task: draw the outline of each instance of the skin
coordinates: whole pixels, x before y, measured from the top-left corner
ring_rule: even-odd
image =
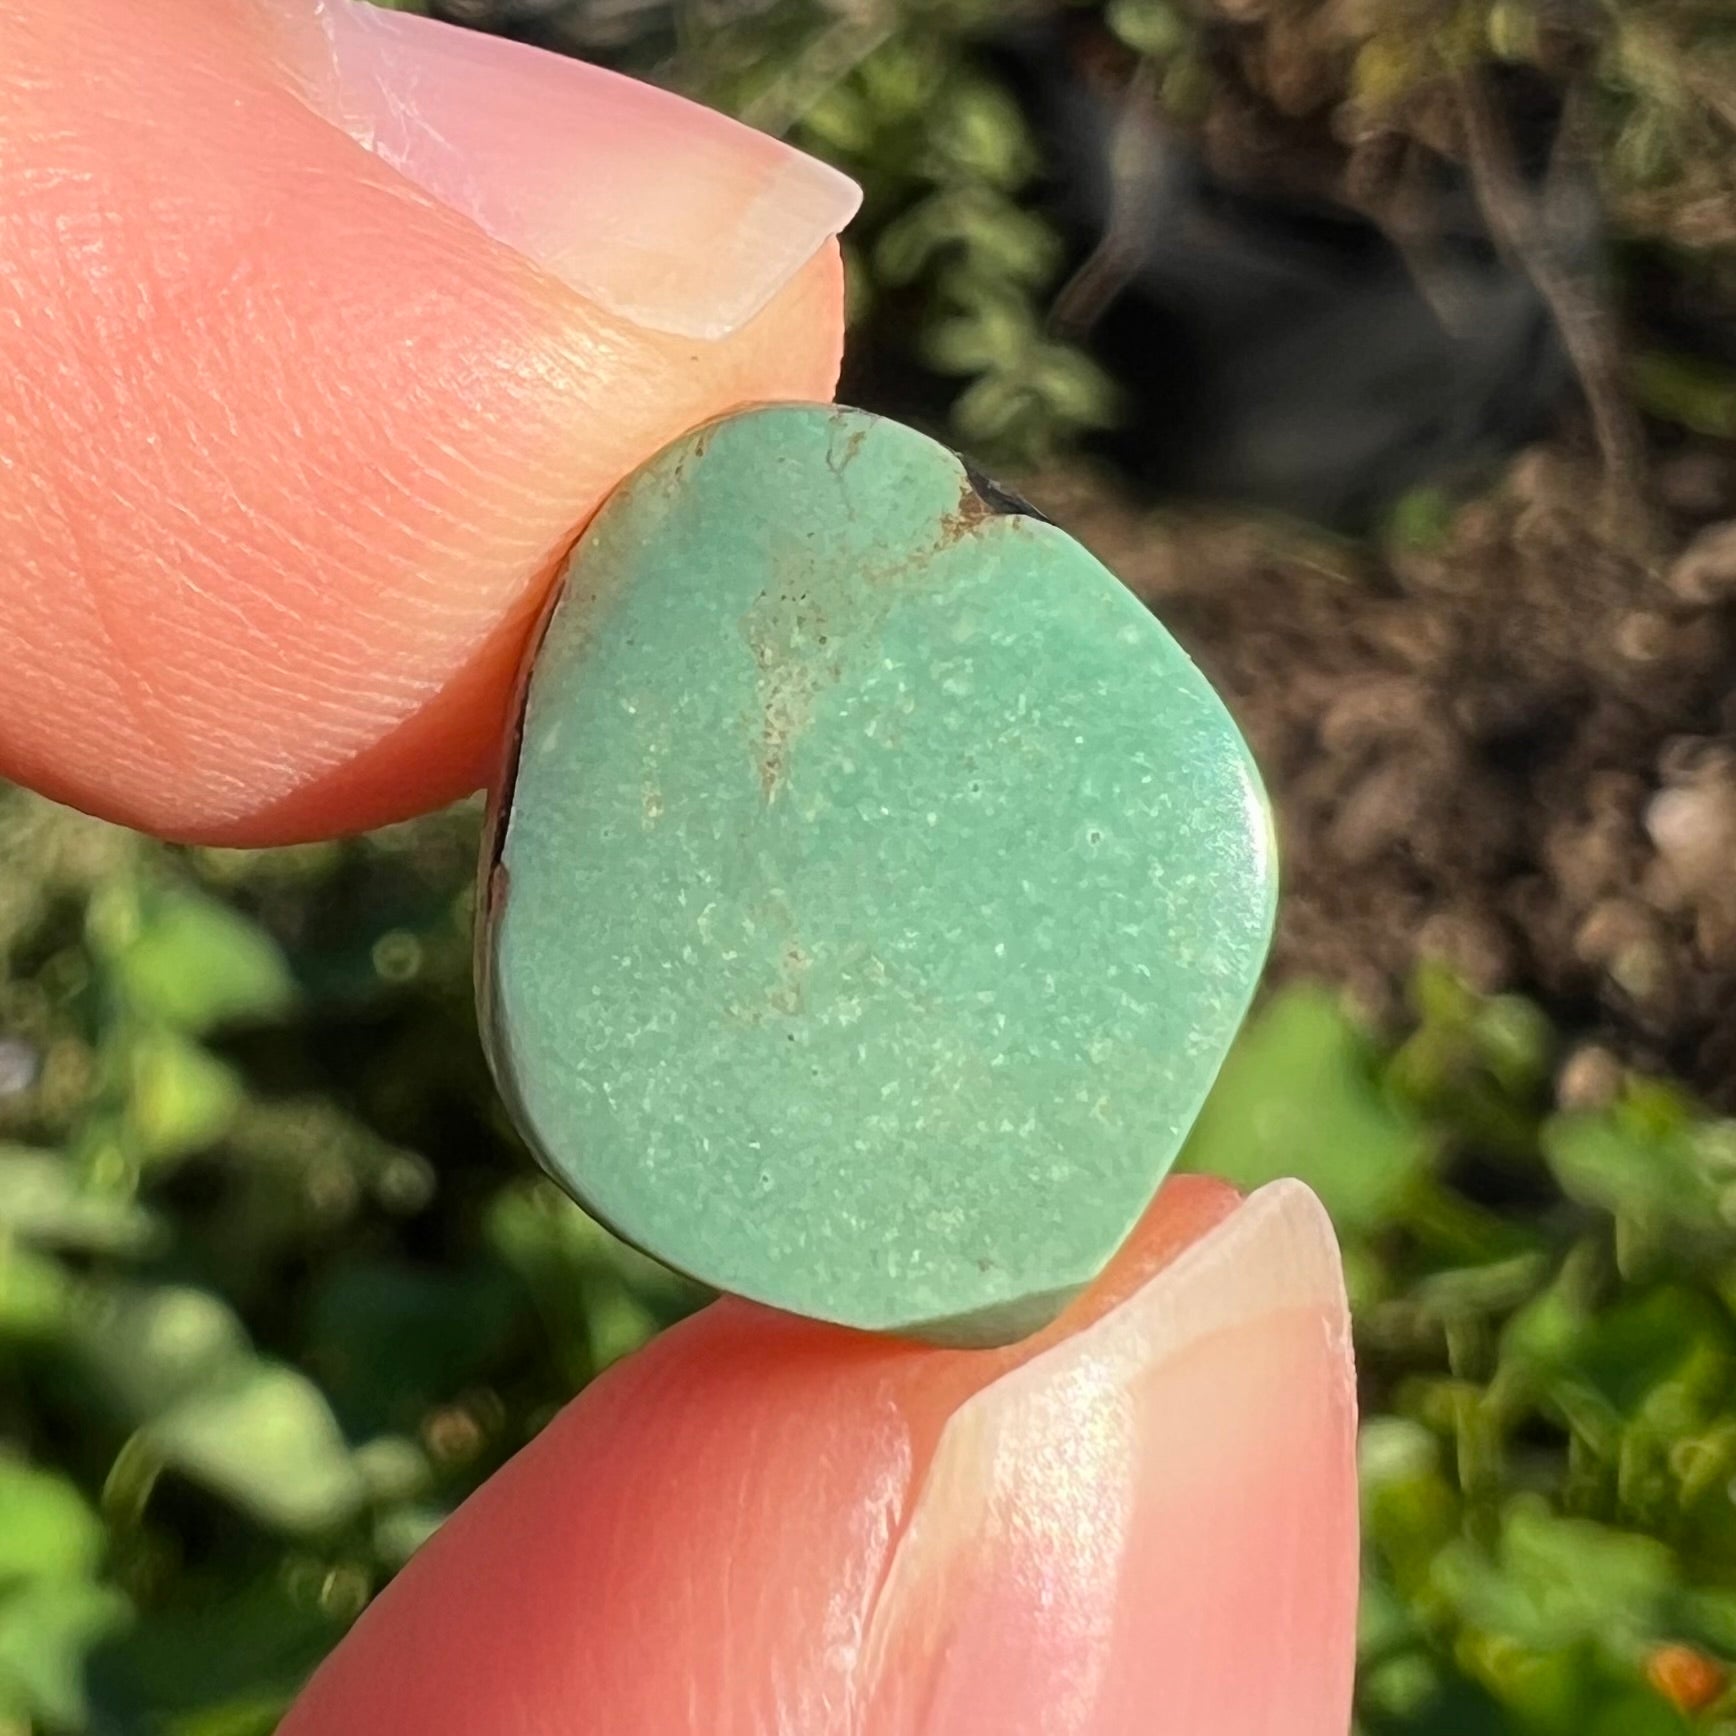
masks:
[[[7,557],[0,625],[0,773],[105,817],[170,837],[253,844],[342,834],[429,809],[481,783],[496,756],[515,668],[559,557],[613,483],[676,433],[743,402],[830,395],[842,341],[836,229],[850,200],[771,143],[572,67],[406,23],[253,0],[0,0],[0,547]],[[451,1732],[1156,1732],[1158,1736],[1339,1736],[1347,1725],[1355,1598],[1354,1407],[1344,1300],[1329,1229],[1306,1191],[1284,1183],[1243,1203],[1215,1182],[1172,1182],[1105,1277],[1044,1336],[1004,1352],[938,1352],[721,1302],[590,1387],[436,1536],[363,1618],[288,1719],[288,1734]]]
[[[1342,1736],[1348,1721],[1355,1558],[1353,1420],[1335,1256],[1320,1212],[1300,1189],[1242,1204],[1224,1184],[1191,1176],[1172,1181],[1096,1288],[1039,1338],[1000,1352],[940,1352],[793,1319],[740,1301],[720,1302],[597,1381],[435,1537],[316,1676],[282,1736],[335,1736],[339,1732],[793,1731],[857,1735]],[[1241,1308],[1235,1293],[1290,1258],[1294,1282]],[[1143,1340],[1124,1362],[1116,1338]]]
[[[614,481],[682,430],[751,399],[829,397],[841,352],[841,273],[836,247],[813,237],[810,259],[756,318],[712,342],[646,330],[579,293],[432,197],[307,106],[285,66],[304,58],[308,18],[229,0],[94,0],[78,7],[3,0],[1,81],[0,338],[7,367],[0,381],[0,540],[8,554],[7,608],[0,620],[0,771],[74,804],[164,835],[254,845],[356,830],[438,806],[483,782],[500,732],[511,675],[557,558]]]

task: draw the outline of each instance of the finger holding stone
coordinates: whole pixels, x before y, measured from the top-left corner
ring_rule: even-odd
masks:
[[[1306,1189],[1282,1182],[1240,1203],[1221,1183],[1178,1177],[1093,1289],[1042,1336],[988,1353],[935,1350],[824,1326],[732,1300],[710,1308],[604,1375],[439,1531],[326,1662],[282,1727],[282,1736],[538,1736],[544,1732],[796,1730],[807,1736],[1341,1736],[1349,1720],[1357,1572],[1353,1386],[1343,1286],[1329,1224]]]
[[[353,830],[428,808],[479,784],[492,764],[517,657],[560,553],[614,482],[676,433],[742,401],[830,395],[840,350],[842,300],[833,234],[854,208],[855,189],[827,168],[691,104],[581,64],[350,0],[0,0],[0,452],[0,532],[9,565],[0,632],[0,772],[108,817],[174,836],[255,844]]]

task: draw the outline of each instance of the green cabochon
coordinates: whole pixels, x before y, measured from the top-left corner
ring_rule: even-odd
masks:
[[[617,491],[578,546],[530,673],[515,778],[500,799],[483,947],[484,1013],[495,1068],[521,1125],[551,1172],[587,1208],[649,1254],[711,1285],[822,1319],[960,1343],[1000,1342],[1037,1328],[1104,1265],[1167,1172],[1245,1011],[1269,942],[1276,874],[1268,811],[1244,743],[1213,691],[1166,632],[1109,572],[1060,530],[978,490],[955,455],[905,427],[848,409],[782,405],[737,414],[676,442]]]

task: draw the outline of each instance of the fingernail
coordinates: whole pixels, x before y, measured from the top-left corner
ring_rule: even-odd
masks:
[[[310,94],[329,118],[423,189],[609,311],[656,330],[699,339],[720,339],[752,319],[854,213],[861,195],[849,178],[780,142],[668,92],[574,60],[422,17],[349,0],[318,0],[316,12],[331,59],[329,85]]]
[[[978,1392],[948,1420],[875,1611],[868,1649],[868,1730],[964,1729],[1066,1736],[1109,1731],[1209,1731],[1216,1736],[1341,1736],[1349,1721],[1357,1579],[1354,1398],[1346,1305],[1334,1236],[1318,1201],[1299,1183],[1278,1183],[1259,1192],[1107,1316]]]

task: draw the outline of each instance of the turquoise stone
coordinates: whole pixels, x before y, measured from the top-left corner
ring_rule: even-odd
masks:
[[[1163,628],[1088,552],[915,431],[850,409],[782,405],[735,414],[679,440],[622,485],[576,548],[528,675],[515,770],[497,793],[481,950],[483,1014],[495,1070],[519,1123],[550,1172],[590,1211],[650,1255],[711,1285],[817,1318],[955,1343],[999,1343],[1037,1328],[1100,1269],[1151,1199],[1197,1113],[1251,996],[1270,939],[1276,870],[1268,810],[1246,747],[1214,692]]]

